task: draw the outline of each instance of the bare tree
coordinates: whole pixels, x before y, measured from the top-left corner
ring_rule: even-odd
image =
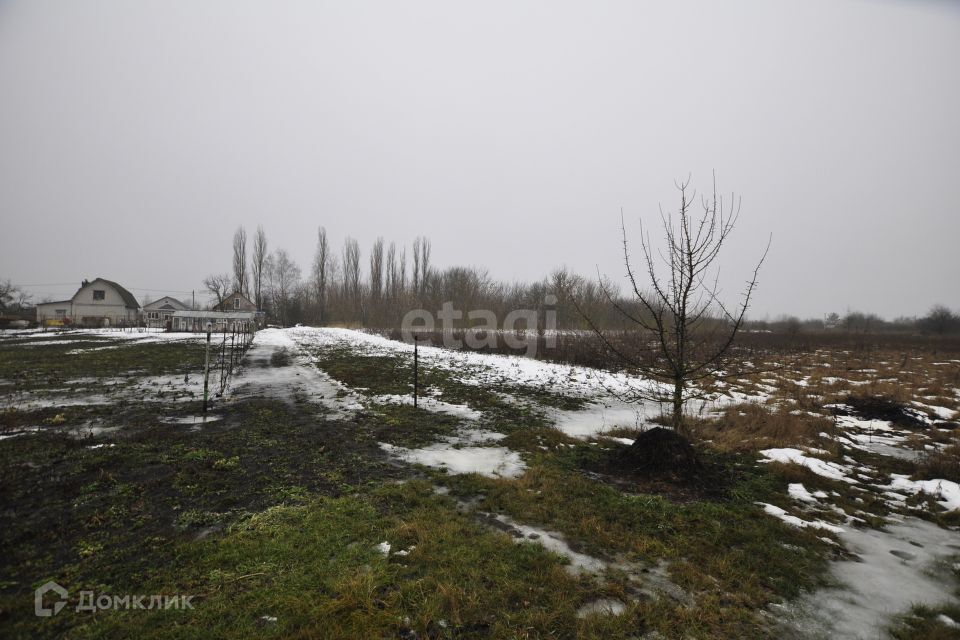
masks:
[[[420,272],[417,278],[419,286],[418,294],[422,294],[426,290],[429,284],[430,272],[431,241],[425,237],[421,237],[420,250]]]
[[[247,236],[244,227],[240,226],[236,231],[233,238],[233,284],[234,290],[244,294],[249,294],[249,278],[247,270]]]
[[[221,305],[226,295],[230,293],[230,289],[232,284],[232,280],[230,274],[213,274],[208,276],[203,280],[203,284],[209,292],[215,296],[217,300],[217,306]]]
[[[21,309],[29,304],[31,296],[11,282],[8,278],[7,280],[0,281],[0,310],[15,309]]]
[[[588,316],[587,321],[609,350],[629,367],[651,381],[651,385],[638,387],[627,395],[634,400],[652,400],[670,407],[671,424],[676,432],[689,437],[684,421],[684,406],[687,400],[702,396],[697,383],[732,372],[727,356],[736,335],[742,325],[757,283],[757,276],[769,249],[769,241],[735,307],[730,307],[719,299],[717,259],[736,224],[740,207],[739,200],[732,196],[727,212],[722,198],[718,199],[715,182],[712,197],[701,197],[702,214],[691,212],[696,193],[689,193],[688,181],[677,185],[680,195],[680,207],[677,216],[661,214],[666,246],[656,251],[641,223],[642,269],[646,271],[649,289],[642,288],[630,255],[625,222],[621,224],[623,253],[631,301],[616,298],[607,282],[600,281],[606,298],[628,325],[647,337],[628,349],[623,341],[614,343]]]
[[[960,330],[960,316],[956,315],[948,308],[942,305],[935,305],[924,318],[920,319],[917,324],[921,330],[931,332],[938,335],[942,335]]]
[[[413,271],[412,276],[412,286],[414,295],[419,296],[421,292],[420,281],[421,247],[422,239],[421,237],[416,237],[413,243],[412,258],[412,267]]]
[[[265,264],[265,270],[269,296],[274,317],[284,326],[290,324],[291,308],[297,301],[296,296],[300,288],[301,271],[299,266],[292,260],[284,249],[277,249],[270,255]]]
[[[327,312],[328,284],[331,273],[331,260],[330,249],[325,228],[321,226],[318,230],[318,240],[312,268],[313,292],[316,302],[317,320],[320,325],[324,324],[327,319]]]
[[[268,251],[267,246],[267,238],[262,226],[258,226],[254,240],[252,270],[255,303],[258,310],[263,310],[263,302],[262,287],[264,276],[264,269]]]
[[[344,243],[342,260],[343,272],[343,288],[344,298],[348,301],[353,317],[362,317],[362,302],[360,298],[360,284],[361,276],[359,243],[355,239],[347,237]]]
[[[383,251],[384,245],[382,237],[378,237],[374,243],[371,251],[370,260],[370,295],[372,300],[377,304],[383,292]]]

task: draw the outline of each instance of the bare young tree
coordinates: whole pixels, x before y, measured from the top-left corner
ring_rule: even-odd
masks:
[[[383,253],[384,245],[382,237],[378,237],[373,245],[370,256],[370,272],[369,276],[370,282],[370,295],[374,303],[378,303],[383,293]]]
[[[317,322],[322,325],[327,321],[328,285],[331,273],[331,260],[330,249],[325,228],[321,226],[318,230],[318,240],[312,268],[313,294],[315,298]]]
[[[252,264],[253,287],[255,300],[254,301],[258,310],[263,310],[263,301],[262,288],[264,277],[264,269],[268,253],[267,244],[267,238],[262,226],[258,226],[255,236],[254,241]]]
[[[233,238],[233,286],[235,291],[245,294],[249,294],[249,278],[247,270],[247,236],[244,227],[240,226],[236,231]]]
[[[416,237],[413,243],[412,254],[412,267],[413,271],[412,276],[412,286],[414,295],[419,297],[421,292],[420,283],[421,246],[422,241],[421,237]]]
[[[360,296],[360,286],[361,276],[359,243],[355,239],[347,237],[344,243],[342,259],[343,275],[343,294],[350,307],[353,317],[362,317],[362,306]]]
[[[203,284],[209,292],[215,296],[217,300],[217,306],[221,305],[225,297],[230,293],[230,289],[232,284],[232,280],[230,274],[213,274],[208,276],[203,280]]]
[[[587,316],[588,323],[609,350],[631,369],[654,383],[628,393],[631,400],[652,400],[670,407],[671,425],[677,433],[690,437],[684,422],[684,403],[701,395],[698,383],[731,372],[736,365],[727,361],[730,348],[743,322],[757,284],[757,278],[770,246],[769,241],[741,295],[740,303],[732,307],[721,301],[717,260],[737,221],[740,207],[739,200],[732,196],[727,210],[714,185],[712,197],[701,197],[702,214],[691,211],[696,194],[690,193],[688,181],[677,185],[680,195],[680,207],[676,216],[661,214],[666,246],[656,250],[641,223],[642,271],[646,271],[648,289],[642,287],[630,254],[625,222],[621,221],[623,253],[631,300],[617,299],[607,282],[601,281],[601,287],[608,301],[628,325],[647,338],[631,343],[629,350],[623,341],[614,341]]]
[[[290,323],[291,309],[300,286],[301,274],[300,267],[292,260],[284,249],[277,249],[270,255],[265,264],[265,271],[271,305],[274,316],[284,327]]]
[[[419,288],[418,293],[422,295],[429,285],[430,269],[431,241],[425,237],[421,237],[420,254],[420,272],[418,278]]]

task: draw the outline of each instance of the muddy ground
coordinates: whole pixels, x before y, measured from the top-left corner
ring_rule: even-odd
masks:
[[[957,517],[933,495],[909,493],[931,446],[946,458],[955,441],[950,425],[957,406],[951,383],[958,363],[930,356],[916,376],[918,406],[893,398],[905,417],[892,420],[891,405],[842,400],[892,394],[863,394],[858,387],[888,385],[889,372],[799,368],[775,381],[759,372],[700,414],[698,452],[706,470],[697,481],[640,474],[621,465],[638,425],[654,426],[655,409],[623,407],[601,394],[593,373],[496,356],[484,361],[428,349],[421,364],[425,397],[417,409],[409,405],[410,363],[404,346],[345,333],[305,329],[262,333],[202,420],[201,343],[197,340],[112,335],[108,332],[0,336],[0,467],[4,472],[0,490],[0,628],[4,637],[626,637],[835,637],[838,631],[902,637],[955,636],[957,565],[950,566]],[[882,569],[880,549],[908,569],[901,582],[939,562],[943,597],[866,622],[852,616],[843,628],[818,625],[817,598],[853,593],[841,568],[860,555]],[[81,590],[104,594],[191,594],[193,609],[76,611]],[[68,607],[49,619],[34,616],[33,589],[50,579],[69,589]],[[898,526],[905,543],[937,545],[938,552],[901,557],[886,551]],[[895,473],[904,478],[899,489],[884,492]],[[795,398],[798,387],[806,387],[820,399]],[[847,613],[870,608],[852,599]]]

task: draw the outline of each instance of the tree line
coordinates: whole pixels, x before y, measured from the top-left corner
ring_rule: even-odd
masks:
[[[557,329],[590,329],[585,317],[606,329],[629,328],[621,312],[611,305],[611,299],[628,310],[637,302],[607,278],[585,277],[560,267],[536,282],[503,282],[492,277],[487,269],[473,266],[436,267],[432,261],[432,240],[418,236],[409,247],[379,237],[364,251],[356,239],[348,236],[336,243],[322,226],[317,229],[313,260],[306,271],[282,248],[271,248],[264,228],[258,225],[251,242],[244,226],[233,233],[231,271],[205,277],[204,285],[218,303],[234,292],[240,291],[266,313],[269,322],[286,326],[297,324],[398,328],[406,312],[415,309],[437,310],[447,301],[460,310],[488,309],[501,319],[514,309],[529,309],[541,312],[548,306],[555,313]],[[852,311],[844,315],[830,314],[821,319],[801,320],[789,315],[770,320],[750,320],[743,323],[746,330],[792,333],[826,331],[868,332],[917,331],[940,334],[960,333],[960,315],[938,304],[925,317],[885,321],[877,315]],[[457,325],[469,326],[466,316]]]
[[[561,328],[585,327],[570,299],[575,295],[581,307],[593,310],[602,322],[614,317],[605,303],[604,285],[560,268],[535,283],[507,283],[496,280],[483,268],[463,266],[437,268],[432,262],[432,241],[426,237],[417,237],[410,247],[378,237],[365,252],[356,239],[348,236],[335,245],[324,227],[318,228],[314,254],[309,270],[305,272],[283,247],[270,249],[265,230],[260,225],[254,233],[251,252],[245,228],[239,227],[233,235],[231,271],[207,276],[203,284],[219,304],[237,290],[250,298],[272,323],[288,326],[296,323],[391,328],[398,327],[408,311],[415,309],[437,310],[446,302],[463,311],[488,309],[501,319],[513,309],[543,310],[548,303]],[[465,317],[457,326],[469,326]]]

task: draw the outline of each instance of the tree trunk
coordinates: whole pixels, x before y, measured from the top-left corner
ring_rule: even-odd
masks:
[[[683,423],[683,401],[684,383],[682,379],[676,379],[674,382],[674,388],[672,402],[672,427],[680,435],[686,435]]]

